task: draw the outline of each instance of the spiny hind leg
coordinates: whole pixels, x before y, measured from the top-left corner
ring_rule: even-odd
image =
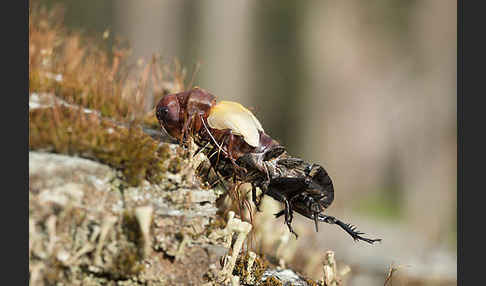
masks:
[[[379,242],[382,240],[380,239],[373,239],[362,237],[363,232],[358,231],[355,225],[352,225],[348,223],[345,223],[336,218],[332,216],[322,215],[320,215],[319,220],[331,224],[336,224],[348,233],[355,241],[360,240],[364,241],[370,244],[374,244],[375,242]]]

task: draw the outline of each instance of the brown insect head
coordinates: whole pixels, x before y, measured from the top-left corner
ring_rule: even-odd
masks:
[[[183,124],[183,121],[181,117],[181,108],[176,94],[170,94],[163,97],[158,104],[156,108],[156,115],[162,128],[166,130],[168,134],[176,138],[180,138]]]

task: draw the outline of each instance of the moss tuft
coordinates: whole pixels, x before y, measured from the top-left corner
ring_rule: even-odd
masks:
[[[160,128],[153,110],[155,102],[146,103],[147,86],[150,81],[153,85],[154,98],[159,98],[165,93],[183,91],[185,74],[176,61],[174,71],[166,64],[161,64],[159,58],[154,56],[152,60],[147,62],[140,61],[137,65],[130,65],[127,60],[131,50],[114,46],[112,52],[103,49],[105,39],[101,37],[88,38],[76,32],[68,31],[62,26],[63,18],[61,7],[48,10],[35,2],[30,4],[29,15],[29,93],[48,93],[69,103],[96,111],[104,118],[112,119],[128,127],[116,126],[108,120],[103,120],[87,114],[75,108],[59,107],[31,110],[29,114],[30,139],[29,146],[31,150],[42,150],[85,157],[102,162],[122,171],[129,185],[137,185],[144,179],[156,184],[163,179],[163,172],[169,170],[173,172],[180,171],[180,160],[171,161],[169,167],[164,163],[167,158],[167,148],[158,146],[158,142],[143,133],[139,124]]]
[[[176,61],[173,65],[164,64],[156,55],[149,61],[140,60],[135,66],[127,61],[132,51],[119,45],[112,47],[112,51],[108,51],[102,48],[106,45],[106,37],[88,37],[77,32],[67,31],[62,25],[63,17],[61,8],[55,9],[49,11],[35,3],[29,12],[29,92],[46,92],[53,93],[69,103],[100,111],[103,116],[109,117],[119,120],[135,120],[153,127],[158,127],[153,108],[156,104],[155,100],[170,92],[178,92],[184,90],[185,72]],[[146,102],[146,96],[149,82],[152,82],[153,102]]]
[[[111,166],[121,171],[129,185],[137,185],[145,179],[153,183],[159,183],[163,178],[163,173],[167,171],[166,161],[169,157],[168,148],[165,144],[161,145],[143,132],[141,128],[132,125],[128,127],[121,127],[108,120],[101,119],[96,114],[88,114],[79,109],[75,109],[63,106],[53,106],[55,107],[33,109],[29,113],[29,149],[34,150],[44,150],[52,152],[74,155],[94,159]]]

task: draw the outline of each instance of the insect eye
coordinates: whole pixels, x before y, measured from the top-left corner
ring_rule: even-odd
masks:
[[[158,107],[156,114],[158,118],[162,118],[166,116],[168,112],[168,107],[160,107],[159,109]]]

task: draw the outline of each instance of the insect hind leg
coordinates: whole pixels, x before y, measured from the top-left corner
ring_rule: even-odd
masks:
[[[282,210],[277,213],[273,215],[277,218],[278,218],[283,215],[284,215],[285,211],[286,210]]]
[[[260,205],[262,200],[262,196],[257,202],[257,190],[255,184],[252,183],[252,200],[254,203],[258,212],[261,212]]]
[[[331,224],[336,224],[348,233],[355,241],[360,240],[364,241],[368,243],[373,244],[376,242],[380,242],[382,240],[380,239],[371,239],[360,236],[365,233],[358,231],[356,226],[349,224],[345,223],[334,217],[320,214],[322,215],[319,216],[319,221],[322,221]]]
[[[295,235],[296,239],[298,238],[298,234],[294,231],[292,225],[291,225],[293,218],[293,211],[291,207],[291,205],[288,199],[284,196],[278,193],[272,193],[272,195],[276,196],[279,200],[279,201],[283,202],[285,207],[284,210],[283,210],[276,214],[275,215],[278,219],[281,215],[285,215],[285,223],[286,223],[289,230],[289,231]]]

